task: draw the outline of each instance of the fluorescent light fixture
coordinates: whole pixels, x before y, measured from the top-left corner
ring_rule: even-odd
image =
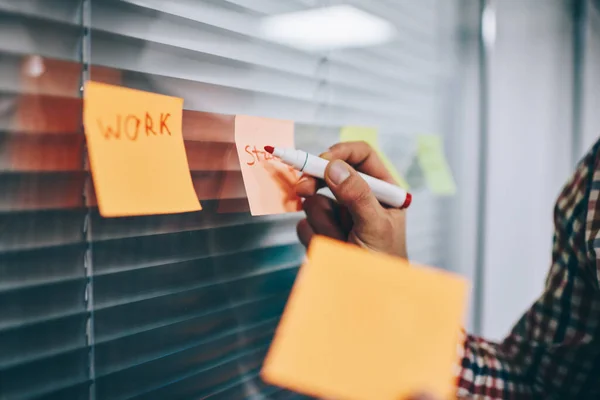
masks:
[[[352,47],[364,47],[383,43],[390,40],[395,34],[395,30],[392,24],[385,20],[348,5],[338,5],[329,7],[312,9],[304,11],[282,14],[267,17],[262,20],[260,26],[260,33],[265,39],[311,51],[319,51]]]
[[[487,48],[491,50],[494,46],[496,39],[497,32],[497,28],[496,11],[493,5],[487,5],[483,11],[481,28],[482,32],[483,41]]]

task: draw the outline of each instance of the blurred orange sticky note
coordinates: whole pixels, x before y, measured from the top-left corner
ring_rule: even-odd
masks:
[[[307,262],[300,271],[261,373],[262,378],[269,383],[317,397],[345,400],[400,400],[412,394],[428,391],[442,398],[449,398],[454,392],[456,383],[452,371],[458,358],[457,350],[466,302],[468,284],[465,280],[452,274],[427,267],[413,267],[403,260],[368,251],[323,237],[317,237],[311,242]]]
[[[294,148],[294,121],[288,121],[249,116],[238,115],[235,119],[235,140],[245,187],[248,198],[251,214],[256,216],[299,211],[302,203],[295,193],[295,185],[298,179],[298,173],[275,158],[264,150],[264,146],[270,146],[288,148]]]
[[[178,213],[201,210],[201,207],[193,187],[182,136],[182,99],[94,82],[87,82],[85,86],[84,109],[84,124],[95,190],[101,215],[107,217]]]

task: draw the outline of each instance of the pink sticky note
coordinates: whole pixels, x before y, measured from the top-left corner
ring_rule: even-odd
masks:
[[[294,121],[288,121],[241,115],[235,117],[235,140],[243,178],[249,202],[251,214],[256,216],[299,211],[301,207],[300,199],[295,195],[295,184],[298,179],[298,172],[284,164],[264,150],[264,146],[270,146],[288,148],[294,148]]]

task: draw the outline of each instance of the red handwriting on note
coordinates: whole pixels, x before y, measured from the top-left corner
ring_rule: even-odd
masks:
[[[95,190],[101,215],[108,217],[174,213],[200,210],[201,207],[193,187],[182,137],[182,99],[88,81],[85,88],[84,109],[84,123]]]
[[[255,165],[262,161],[266,161],[276,159],[276,157],[269,153],[264,150],[260,150],[255,146],[245,145],[244,151],[250,156],[250,160],[246,160],[246,165],[251,166]]]
[[[236,116],[235,125],[235,139],[242,173],[252,215],[264,215],[298,211],[302,208],[300,200],[295,193],[295,185],[298,179],[298,173],[278,160],[270,154],[264,151],[264,145],[288,148],[294,148],[294,126],[292,121],[286,121],[247,116]]]
[[[147,136],[166,135],[172,136],[169,126],[167,123],[172,114],[163,112],[152,115],[146,111],[143,115],[129,114],[116,114],[113,121],[104,121],[99,118],[97,120],[98,128],[106,140],[112,139],[116,140],[127,139],[133,141],[137,140],[141,132]]]

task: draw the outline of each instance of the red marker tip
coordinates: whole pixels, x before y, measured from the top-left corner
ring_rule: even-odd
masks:
[[[403,204],[401,208],[404,209],[408,208],[410,205],[412,201],[412,196],[409,192],[408,194],[407,192],[405,202]]]
[[[273,154],[274,150],[274,147],[270,146],[266,146],[265,145],[264,150],[267,152],[271,154]]]

